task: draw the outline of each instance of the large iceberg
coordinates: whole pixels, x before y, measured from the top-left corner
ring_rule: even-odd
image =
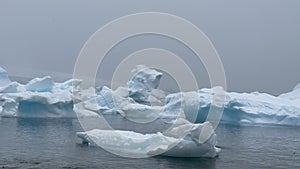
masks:
[[[87,132],[78,132],[77,135],[80,138],[86,143],[91,146],[99,146],[110,152],[120,155],[124,157],[137,158],[142,158],[157,155],[162,155],[176,157],[208,157],[212,158],[217,156],[221,150],[216,147],[217,142],[215,133],[213,128],[209,122],[201,124],[193,124],[189,122],[179,118],[179,121],[176,126],[169,130],[163,133],[160,132],[152,134],[143,134],[131,131],[113,130],[103,130],[97,129],[91,130]]]
[[[0,115],[6,117],[70,117],[75,118],[76,114],[73,110],[73,85],[77,86],[80,82],[80,80],[71,80],[61,83],[54,83],[51,77],[47,76],[43,78],[36,78],[24,85],[17,82],[11,82],[7,76],[6,71],[2,71],[0,82],[5,85],[0,86]]]
[[[299,92],[299,88],[289,93],[281,95],[277,97],[269,94],[256,92],[250,93],[243,93],[227,92],[225,101],[224,105],[225,105],[222,119],[221,119],[223,123],[238,124],[245,124],[249,125],[254,124],[265,124],[288,125],[300,125],[300,111]],[[198,116],[198,121],[203,121],[209,109],[210,104],[210,100],[212,96],[210,89],[202,89],[198,91],[202,101],[201,100],[200,108]]]

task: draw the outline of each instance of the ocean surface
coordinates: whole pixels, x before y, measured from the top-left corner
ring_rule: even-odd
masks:
[[[284,126],[248,126],[220,125],[217,130],[218,142],[218,146],[223,149],[219,157],[214,159],[200,158],[174,158],[161,156],[144,159],[131,159],[118,157],[107,152],[98,147],[91,147],[81,144],[81,140],[77,138],[75,133],[82,130],[77,119],[41,119],[19,118],[2,118],[0,121],[0,168],[52,168],[113,168],[132,169],[137,168],[174,169],[186,168],[209,169],[247,169],[262,168],[275,169],[279,168],[286,169],[295,169],[300,168],[300,128]],[[121,121],[117,120],[113,123],[119,125]]]

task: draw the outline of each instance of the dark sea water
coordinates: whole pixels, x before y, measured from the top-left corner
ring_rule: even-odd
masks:
[[[100,168],[120,168],[124,169],[143,168],[151,168],[155,169],[160,168],[165,169],[172,168],[227,169],[244,169],[269,168],[274,169],[279,168],[296,169],[300,168],[300,128],[283,126],[252,126],[245,127],[229,125],[220,125],[217,131],[219,145],[222,149],[220,156],[214,159],[196,158],[183,158],[155,157],[144,159],[130,159],[118,157],[96,147],[89,147],[81,144],[75,133],[82,130],[78,121],[73,119],[28,119],[2,118],[0,121],[0,168]]]

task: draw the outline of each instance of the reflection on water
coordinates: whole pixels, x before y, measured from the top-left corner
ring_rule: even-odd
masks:
[[[2,118],[0,121],[0,167],[23,168],[29,167],[46,168],[123,168],[127,169],[138,168],[204,168],[211,169],[220,168],[224,169],[245,168],[300,168],[300,154],[299,150],[300,136],[300,132],[298,132],[298,128],[273,126],[263,127],[245,127],[222,125],[217,130],[219,145],[222,149],[221,156],[215,159],[195,158],[178,158],[162,157],[162,156],[144,159],[131,159],[123,158],[110,154],[99,148],[89,147],[79,144],[80,140],[76,138],[75,132],[82,131],[77,120],[67,119],[16,119]],[[121,120],[116,120],[115,125],[120,127],[122,122]],[[143,130],[140,125],[138,130]]]

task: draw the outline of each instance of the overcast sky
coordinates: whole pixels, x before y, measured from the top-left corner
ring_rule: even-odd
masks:
[[[300,82],[300,0],[251,0],[201,1],[197,0],[193,1],[155,0],[148,1],[138,0],[134,1],[128,0],[110,0],[106,1],[86,0],[50,0],[46,1],[36,0],[0,0],[0,66],[4,68],[12,75],[29,77],[40,76],[48,74],[57,77],[67,74],[72,74],[74,64],[80,50],[87,39],[102,26],[112,20],[125,15],[140,12],[147,12],[151,11],[171,13],[187,19],[200,28],[208,36],[215,46],[223,62],[227,79],[228,90],[242,92],[259,91],[277,94],[291,90],[294,86]],[[206,73],[201,63],[195,61],[192,52],[173,40],[166,38],[148,35],[143,37],[135,37],[120,44],[110,52],[106,60],[107,64],[99,74],[103,74],[103,78],[110,78],[114,67],[120,60],[136,50],[151,47],[157,47],[169,50],[182,57],[191,67],[201,82],[201,88],[209,85]]]

